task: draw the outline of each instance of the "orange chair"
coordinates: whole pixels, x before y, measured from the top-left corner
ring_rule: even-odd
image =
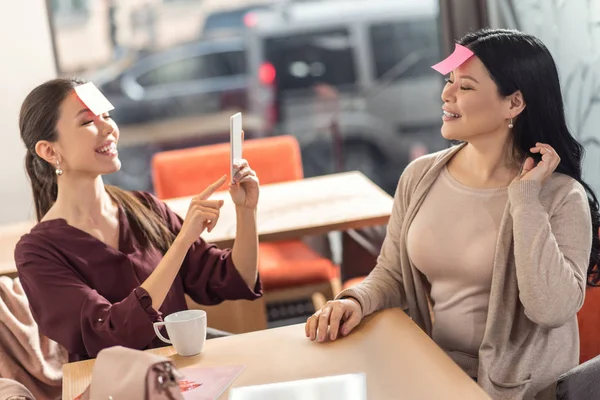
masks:
[[[339,269],[329,260],[324,258],[300,240],[259,243],[259,269],[267,302],[294,300],[302,298],[314,298],[315,293],[320,293],[327,298],[332,298],[339,288]],[[152,160],[153,183],[156,194],[160,199],[188,196],[198,193],[229,170],[229,143],[211,145],[157,153]],[[268,184],[303,179],[302,159],[298,142],[293,136],[277,136],[261,139],[248,140],[244,142],[243,156],[257,173],[261,184]]]
[[[600,331],[600,287],[587,287],[584,304],[577,315],[579,328],[580,346],[580,363],[584,363],[600,354],[600,341],[598,340]]]
[[[225,173],[229,173],[230,153],[229,143],[218,144],[156,153],[152,160],[152,166],[154,190],[159,198],[171,198],[187,196],[199,193]],[[257,173],[261,184],[268,184],[303,179],[302,161],[299,146],[295,138],[291,136],[278,136],[244,141],[243,156]]]
[[[598,338],[600,331],[600,287],[587,287],[584,304],[577,315],[578,320],[580,343],[580,363],[583,363],[599,355],[600,355],[600,342]],[[595,271],[599,267],[595,265]],[[598,233],[600,237],[600,228]]]

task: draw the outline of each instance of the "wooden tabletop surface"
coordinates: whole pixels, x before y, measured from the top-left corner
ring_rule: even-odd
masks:
[[[199,355],[190,357],[179,357],[171,346],[150,351],[171,358],[179,369],[193,365],[206,366],[246,365],[244,369],[230,387],[236,387],[311,378],[350,373],[366,373],[368,400],[429,399],[462,400],[489,399],[482,389],[469,377],[415,324],[399,309],[389,309],[377,313],[365,319],[356,330],[346,337],[335,341],[322,343],[312,342],[305,337],[304,324],[295,325],[209,340],[205,344],[203,352]],[[90,382],[94,360],[66,364],[63,368],[63,400],[71,400],[82,392]],[[227,400],[229,389],[219,399]]]

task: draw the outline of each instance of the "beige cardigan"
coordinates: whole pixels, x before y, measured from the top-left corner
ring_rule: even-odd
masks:
[[[579,344],[576,314],[583,304],[592,238],[591,217],[587,197],[583,187],[570,177],[555,172],[543,185],[533,181],[513,182],[509,188],[509,200],[502,219],[496,251],[487,322],[479,353],[478,384],[494,399],[521,399],[546,398],[547,391],[537,394],[554,383],[560,375],[578,364]],[[432,327],[428,299],[430,287],[426,279],[409,260],[406,247],[407,231],[428,190],[444,166],[463,145],[459,145],[415,160],[406,168],[399,181],[385,239],[375,268],[361,284],[340,293],[337,297],[352,296],[360,302],[365,316],[383,308],[402,307],[423,330],[431,335]]]
[[[40,333],[29,308],[29,303],[18,278],[13,279],[2,275],[0,282],[0,378],[7,378],[0,385],[0,395],[12,390],[18,390],[17,386],[8,384],[13,380],[23,385],[39,400],[57,399],[61,397],[62,383],[62,366],[67,360],[66,350]],[[1,396],[0,400],[5,400]]]

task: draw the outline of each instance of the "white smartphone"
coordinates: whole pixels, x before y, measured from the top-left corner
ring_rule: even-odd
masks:
[[[234,167],[234,162],[242,159],[242,113],[237,113],[230,117],[230,165],[231,181],[233,184],[233,179],[238,170]]]

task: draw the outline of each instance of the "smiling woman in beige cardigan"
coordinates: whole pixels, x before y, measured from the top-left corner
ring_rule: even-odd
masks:
[[[598,202],[592,190],[581,179],[582,146],[570,135],[566,125],[557,70],[549,51],[537,38],[516,31],[484,30],[466,36],[459,42],[475,54],[452,71],[443,90],[443,137],[463,143],[447,150],[419,158],[407,167],[400,179],[386,236],[375,268],[362,284],[344,291],[309,318],[306,325],[306,335],[312,340],[334,340],[349,333],[365,316],[383,308],[402,307],[423,330],[494,399],[551,399],[552,386],[558,377],[578,364],[579,346],[576,314],[584,302],[586,279],[596,281],[591,268],[598,258],[598,241],[591,232],[598,232]]]

